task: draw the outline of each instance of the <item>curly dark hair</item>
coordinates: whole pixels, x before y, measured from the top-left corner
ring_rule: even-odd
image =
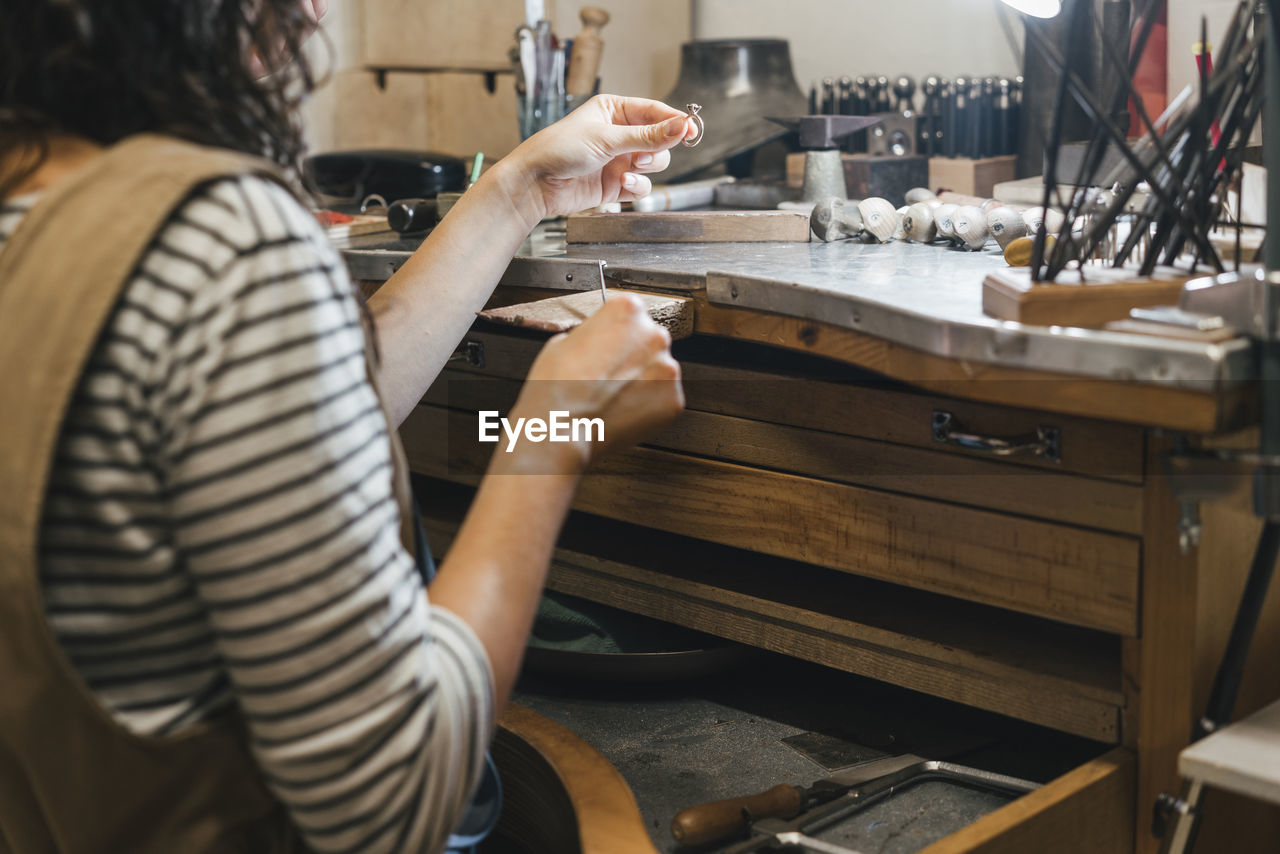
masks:
[[[264,156],[295,172],[304,149],[296,107],[315,85],[312,70],[299,49],[311,26],[299,0],[0,0],[0,160],[10,164],[0,176],[0,199],[4,198],[44,161],[52,134],[73,134],[106,146],[135,133],[150,132]],[[256,53],[273,71],[261,79],[250,69],[250,57]]]

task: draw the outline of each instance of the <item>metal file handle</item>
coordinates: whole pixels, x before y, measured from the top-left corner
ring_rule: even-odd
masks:
[[[1028,455],[1039,456],[1054,462],[1060,462],[1060,430],[1055,427],[1038,426],[1034,436],[1009,437],[985,436],[963,432],[959,429],[953,414],[945,411],[934,410],[931,419],[932,438],[934,442],[955,445],[966,449],[998,456]]]

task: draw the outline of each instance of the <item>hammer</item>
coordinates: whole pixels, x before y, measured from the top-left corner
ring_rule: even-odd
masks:
[[[856,206],[846,206],[845,200],[835,196],[831,196],[817,203],[811,212],[810,221],[812,231],[824,242],[831,242],[842,239],[856,237],[864,231],[863,219]]]

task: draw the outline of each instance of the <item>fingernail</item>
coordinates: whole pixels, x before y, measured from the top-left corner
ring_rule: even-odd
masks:
[[[687,117],[681,117],[667,121],[663,134],[667,137],[674,137],[682,135],[687,131]]]
[[[646,154],[639,154],[634,161],[637,166],[649,166],[653,161],[653,156],[650,154],[644,153]]]
[[[628,190],[634,189],[638,180],[635,175],[627,172],[623,177],[622,182],[623,187]]]

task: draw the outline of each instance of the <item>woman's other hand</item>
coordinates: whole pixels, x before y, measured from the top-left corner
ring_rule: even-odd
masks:
[[[628,294],[610,293],[606,306],[571,332],[550,338],[532,365],[519,398],[511,413],[511,420],[521,417],[548,419],[553,411],[567,412],[569,418],[601,419],[604,435],[567,443],[519,443],[510,469],[499,462],[494,471],[549,472],[581,472],[594,460],[609,451],[625,448],[649,436],[675,419],[685,406],[679,365],[670,353],[670,334],[651,320],[639,300]],[[495,462],[509,455],[498,451]]]
[[[600,95],[593,97],[569,115],[526,140],[508,157],[524,184],[539,217],[574,213],[608,202],[633,200],[647,195],[651,188],[648,174],[663,171],[670,163],[669,149],[697,133],[688,115],[663,103],[645,99]]]

